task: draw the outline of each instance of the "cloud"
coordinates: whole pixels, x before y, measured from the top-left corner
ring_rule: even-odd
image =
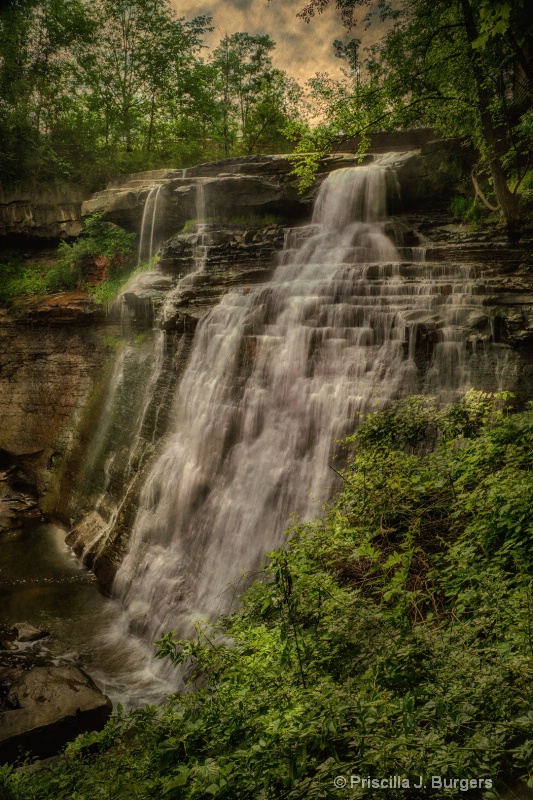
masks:
[[[339,17],[333,6],[307,23],[296,16],[305,4],[304,0],[221,0],[170,0],[179,15],[188,18],[205,14],[213,17],[214,31],[205,42],[210,46],[215,46],[225,33],[245,31],[251,34],[269,34],[276,43],[276,48],[273,53],[274,66],[285,70],[292,76],[303,83],[317,72],[327,71],[339,76],[341,63],[334,55],[332,43],[335,38],[345,38],[346,34]]]

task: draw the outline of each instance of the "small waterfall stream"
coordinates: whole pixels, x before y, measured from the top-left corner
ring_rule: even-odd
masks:
[[[389,400],[414,392],[429,392],[445,402],[469,387],[470,374],[462,326],[468,315],[479,312],[478,277],[467,267],[423,263],[424,250],[403,247],[402,230],[387,218],[388,208],[397,199],[398,187],[394,171],[376,165],[335,171],[321,185],[311,225],[289,232],[275,275],[269,283],[228,294],[197,328],[190,360],[175,399],[173,433],[169,436],[145,483],[127,554],[116,576],[114,589],[124,605],[128,628],[150,643],[163,632],[176,629],[184,636],[198,617],[212,617],[229,610],[241,574],[257,568],[264,554],[282,543],[292,513],[303,519],[316,518],[335,481],[331,466],[336,441],[353,430],[360,416]],[[422,322],[433,324],[436,332],[429,368],[423,374],[417,365],[417,329]]]
[[[205,188],[203,179],[197,179],[196,190],[196,214],[197,222],[198,242],[195,246],[193,252],[194,269],[193,274],[202,273],[205,269],[207,260],[208,242],[206,216],[206,209]]]
[[[143,260],[150,260],[154,254],[154,235],[157,219],[158,203],[162,184],[158,184],[149,189],[145,202],[142,217],[140,232],[138,259],[138,267]]]

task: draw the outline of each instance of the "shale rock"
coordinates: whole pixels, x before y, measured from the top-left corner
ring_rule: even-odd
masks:
[[[16,759],[21,749],[43,758],[54,755],[68,742],[83,732],[102,729],[109,717],[112,709],[110,700],[100,691],[89,676],[81,670],[72,666],[48,666],[34,668],[14,679],[7,698],[11,708],[0,713],[0,761],[7,762]]]
[[[285,155],[239,157],[200,165],[183,170],[160,170],[121,176],[112,180],[105,190],[98,192],[82,205],[82,216],[102,211],[109,220],[137,233],[140,229],[147,198],[154,188],[159,187],[156,220],[152,235],[157,245],[172,236],[186,221],[201,218],[206,221],[231,222],[232,218],[274,214],[289,225],[307,219],[321,184],[329,172],[342,168],[356,166],[361,163],[352,152],[330,154],[321,160],[314,185],[300,195],[298,188],[299,181],[292,173],[292,165]],[[387,154],[379,153],[366,155],[363,163],[377,163],[396,169],[402,189],[402,208],[416,208],[455,192],[465,168],[467,157],[454,142],[434,141],[418,149],[408,149]]]
[[[237,287],[244,287],[267,279],[276,265],[276,252],[282,249],[286,229],[278,225],[248,227],[222,224],[194,225],[186,232],[175,236],[163,246],[159,263],[159,272],[142,273],[125,290],[122,296],[132,320],[138,323],[156,320],[159,326],[166,330],[192,330],[226,292]]]
[[[254,215],[275,214],[288,221],[304,219],[308,214],[321,182],[328,172],[346,166],[354,166],[359,163],[352,153],[340,153],[325,157],[322,161],[316,184],[312,189],[300,195],[298,191],[298,179],[291,174],[292,166],[286,156],[252,156],[235,158],[199,165],[183,170],[160,170],[120,176],[112,180],[105,189],[92,196],[82,207],[82,216],[102,211],[108,220],[137,233],[140,229],[145,205],[149,194],[156,187],[160,186],[155,227],[152,233],[156,245],[173,235],[188,220],[202,218],[208,220],[227,221],[234,217],[250,217]]]
[[[75,187],[62,188],[52,187],[38,188],[20,186],[12,189],[0,189],[0,235],[10,234],[46,238],[64,238],[76,236],[81,232],[81,203],[87,196],[86,192]]]
[[[39,498],[49,491],[59,476],[62,458],[74,439],[73,429],[88,395],[113,353],[105,343],[110,336],[119,333],[118,324],[93,307],[82,292],[29,300],[12,313],[0,310],[0,529],[17,527],[27,518],[41,518],[38,507]]]

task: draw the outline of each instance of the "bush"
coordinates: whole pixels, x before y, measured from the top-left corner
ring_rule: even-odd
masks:
[[[350,459],[342,473],[343,487],[322,521],[294,527],[288,546],[272,553],[262,579],[245,593],[240,611],[211,626],[199,626],[197,639],[180,641],[171,633],[159,640],[157,656],[185,666],[195,684],[188,693],[174,695],[162,709],[148,708],[124,715],[119,709],[103,732],[84,735],[69,747],[65,760],[31,775],[3,773],[5,783],[15,800],[91,800],[97,795],[106,799],[135,798],[296,800],[341,797],[334,777],[386,778],[398,774],[410,787],[374,787],[372,797],[440,800],[454,795],[443,781],[468,781],[469,797],[495,800],[511,781],[533,781],[533,547],[533,411],[507,416],[507,398],[472,391],[457,405],[439,410],[426,398],[410,398],[368,417],[347,444]],[[359,782],[344,795],[351,798],[369,797],[370,791]],[[430,786],[431,775],[442,777],[442,787]]]
[[[81,270],[88,258],[103,257],[108,258],[111,262],[111,277],[115,277],[117,272],[124,271],[130,264],[133,242],[137,235],[127,232],[119,226],[103,221],[103,213],[96,213],[84,220],[84,230],[74,243],[61,242],[58,251],[60,263],[74,271]]]
[[[51,264],[28,262],[15,252],[4,254],[4,260],[0,267],[2,278],[0,282],[0,300],[5,302],[19,296],[37,295],[71,290],[83,287],[83,269],[89,260],[99,257],[104,257],[109,260],[108,280],[94,288],[93,293],[96,302],[106,303],[112,300],[126,280],[132,267],[132,247],[135,234],[129,233],[117,226],[103,221],[102,214],[95,214],[85,220],[83,233],[73,243],[61,242],[57,250],[57,259]]]
[[[489,210],[480,203],[475,203],[472,198],[461,196],[457,196],[452,199],[449,207],[455,219],[468,223],[476,224],[489,216]]]

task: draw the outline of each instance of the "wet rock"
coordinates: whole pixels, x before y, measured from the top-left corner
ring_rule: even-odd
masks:
[[[50,636],[49,632],[38,628],[28,623],[16,623],[14,626],[17,641],[22,642],[33,642]]]
[[[40,520],[42,515],[38,507],[38,493],[31,467],[24,458],[0,449],[0,533],[19,530],[27,523],[36,520]]]
[[[18,645],[13,641],[9,639],[0,639],[0,650],[9,652],[14,651],[18,651]]]
[[[103,191],[98,192],[82,204],[82,216],[102,211],[108,220],[136,233],[140,229],[146,200],[152,188],[160,186],[157,209],[157,221],[153,234],[156,245],[171,236],[188,220],[199,218],[200,189],[205,219],[228,220],[232,217],[250,217],[254,215],[274,214],[290,221],[302,220],[307,217],[321,182],[330,171],[359,163],[353,153],[339,153],[322,158],[315,186],[300,195],[298,191],[298,179],[291,173],[292,165],[284,155],[246,156],[198,165],[184,170],[160,170],[121,176],[113,179]]]
[[[87,674],[73,666],[45,666],[33,668],[22,674],[8,676],[13,680],[7,695],[8,708],[0,713],[0,761],[5,763],[16,759],[22,751],[29,751],[34,755],[44,758],[54,755],[67,743],[83,732],[102,729],[109,717],[112,709],[110,700],[102,693]]]

